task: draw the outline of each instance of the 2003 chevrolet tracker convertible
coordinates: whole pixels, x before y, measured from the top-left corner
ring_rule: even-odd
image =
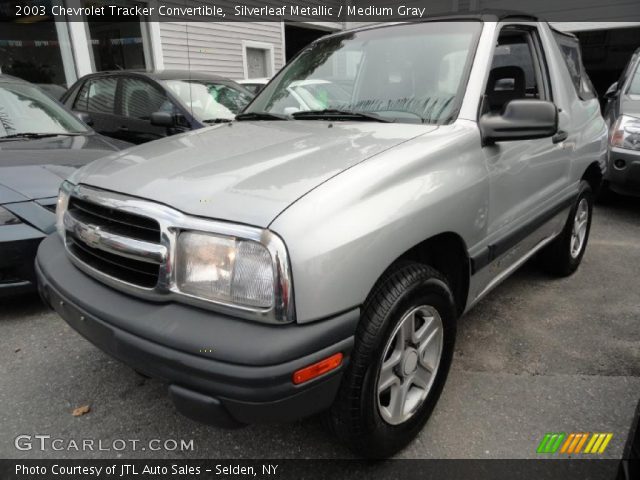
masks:
[[[331,35],[314,42],[286,66],[233,122],[171,137],[111,155],[76,171],[61,187],[57,207],[58,233],[43,241],[36,261],[42,297],[76,330],[100,348],[139,371],[167,382],[177,409],[195,420],[226,426],[289,420],[325,411],[333,431],[358,454],[375,457],[391,455],[409,442],[422,428],[438,400],[452,360],[457,319],[535,253],[544,267],[558,276],[573,274],[584,255],[590,228],[593,199],[606,167],[607,133],[591,84],[583,69],[577,40],[529,16],[504,14],[373,26]],[[293,96],[292,83],[307,85],[304,106]]]

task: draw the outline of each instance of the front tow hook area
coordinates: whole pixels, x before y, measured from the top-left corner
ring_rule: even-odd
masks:
[[[213,397],[203,394],[175,385],[169,385],[169,394],[177,410],[183,415],[193,420],[206,424],[224,428],[234,429],[243,427],[245,424],[239,422],[233,418],[219,400]]]

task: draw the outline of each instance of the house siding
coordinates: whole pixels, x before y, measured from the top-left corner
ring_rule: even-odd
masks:
[[[271,45],[273,49],[273,75],[285,64],[285,41],[282,22],[186,22],[177,20],[160,22],[160,41],[164,69],[190,69],[215,73],[235,79],[244,78],[243,42],[257,42]],[[341,0],[299,0],[298,5],[302,6],[327,5],[338,5]],[[335,22],[321,22],[316,27],[330,30],[343,28],[342,24]],[[249,6],[278,5],[281,4],[272,0],[260,1],[250,1],[245,2]],[[198,6],[198,1],[189,0],[188,3]],[[178,3],[174,0],[169,0],[162,3]],[[285,17],[284,21],[293,20]]]
[[[214,73],[235,79],[244,78],[243,52],[243,41],[253,41],[273,45],[274,65],[276,72],[284,63],[284,39],[282,33],[282,24],[278,22],[247,23],[237,22],[160,22],[160,29],[161,45],[165,69],[189,69]]]

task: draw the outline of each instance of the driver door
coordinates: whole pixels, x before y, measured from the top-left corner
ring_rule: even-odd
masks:
[[[568,127],[568,118],[560,113],[559,118],[558,134],[553,137],[529,140],[506,141],[484,146],[483,151],[489,174],[490,188],[488,238],[493,259],[509,250],[535,229],[539,220],[560,201],[569,180],[570,166],[570,151],[564,147],[565,132]],[[528,25],[504,25],[500,32],[487,84],[484,109],[500,112],[508,102],[514,99],[536,99],[553,101],[553,94],[542,47],[536,27]]]

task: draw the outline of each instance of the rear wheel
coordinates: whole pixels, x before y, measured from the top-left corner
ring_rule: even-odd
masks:
[[[438,399],[447,376],[453,352],[455,333],[456,309],[451,291],[444,277],[430,266],[414,263],[402,263],[390,269],[376,285],[365,304],[362,317],[356,333],[356,343],[336,401],[329,414],[329,422],[333,430],[353,451],[362,456],[378,458],[390,456],[400,450],[414,438],[428,419]]]
[[[580,264],[585,252],[590,231],[593,207],[593,196],[591,188],[586,181],[582,181],[578,197],[570,212],[568,219],[561,234],[540,253],[543,266],[548,272],[557,276],[568,276],[575,272]]]

